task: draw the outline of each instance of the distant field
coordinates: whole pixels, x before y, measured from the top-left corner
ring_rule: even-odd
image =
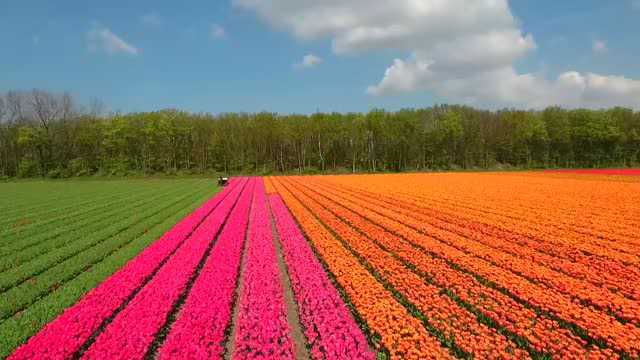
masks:
[[[199,179],[183,180],[124,180],[102,181],[55,181],[22,182],[0,184],[0,277],[0,358],[4,357],[14,348],[73,303],[82,295],[106,278],[218,190],[214,181]]]
[[[554,173],[561,173],[595,175],[606,175],[629,176],[640,176],[640,169],[564,169],[560,170],[547,170],[547,172]]]

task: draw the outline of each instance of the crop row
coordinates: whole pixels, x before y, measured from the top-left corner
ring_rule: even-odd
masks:
[[[189,189],[186,183],[183,187],[178,187],[174,189],[154,188],[147,191],[140,191],[136,194],[129,195],[123,194],[115,195],[111,198],[103,200],[98,199],[93,205],[84,207],[70,211],[58,210],[56,216],[45,217],[46,221],[36,221],[30,227],[20,228],[19,232],[11,233],[5,237],[0,253],[4,257],[25,251],[29,251],[33,248],[41,245],[46,242],[62,240],[69,238],[69,233],[91,227],[97,227],[111,218],[120,216],[124,213],[131,212],[130,216],[135,214],[137,209],[145,208],[144,203],[154,203],[156,198],[179,193]],[[197,188],[203,184],[192,184]]]
[[[41,297],[56,289],[77,276],[119,249],[159,224],[165,219],[194,201],[192,196],[169,205],[164,205],[159,209],[153,210],[153,215],[146,220],[136,224],[115,236],[109,238],[86,250],[65,258],[39,273],[2,293],[7,300],[0,305],[0,314],[3,319],[23,310]],[[57,254],[53,254],[43,257],[42,261],[50,259]],[[92,237],[88,234],[88,238]]]
[[[415,228],[408,227],[407,224],[419,225],[408,218],[401,216],[385,207],[376,207],[365,216],[409,240],[414,244],[419,245],[452,262],[503,287],[514,296],[553,314],[566,322],[576,324],[598,341],[607,342],[615,349],[632,354],[638,354],[639,329],[630,323],[622,323],[616,320],[606,312],[597,310],[592,307],[583,305],[571,298],[566,297],[558,291],[521,276],[509,267],[499,263],[488,261],[477,253],[483,248],[475,246],[469,239],[440,231],[432,231],[428,237],[425,232],[420,232]],[[365,208],[370,207],[364,200],[355,206]],[[510,264],[519,265],[516,261]]]
[[[81,183],[74,183],[73,191],[69,192],[68,185],[63,183],[43,183],[7,184],[3,186],[6,191],[0,204],[0,210],[4,211],[9,216],[24,216],[25,213],[38,213],[42,211],[50,211],[56,208],[55,204],[61,207],[65,207],[74,204],[92,203],[88,199],[105,196],[111,196],[131,192],[131,187],[121,182],[107,183],[103,183],[104,186],[97,187],[87,182]],[[10,218],[4,218],[0,224],[4,224]]]
[[[374,356],[361,329],[357,325],[333,284],[310,248],[281,199],[273,197],[267,201],[265,184],[261,181],[256,186],[250,218],[246,249],[237,292],[236,318],[226,337],[226,355],[236,358],[288,358],[304,356],[314,359],[340,359],[345,358],[370,359]],[[294,293],[290,295],[288,304],[284,303],[284,292]],[[301,338],[292,339],[299,326]]]
[[[217,241],[186,299],[178,317],[175,321],[158,353],[159,359],[169,359],[177,357],[192,358],[221,358],[224,352],[224,344],[232,316],[232,309],[240,268],[240,264],[246,236],[250,210],[255,186],[255,181],[247,186],[248,190],[242,194],[235,209],[231,214]]]
[[[12,206],[0,222],[0,228],[3,239],[12,234],[23,234],[46,223],[57,222],[74,214],[78,215],[92,208],[99,207],[115,200],[125,200],[131,197],[140,196],[147,196],[171,190],[173,187],[168,184],[140,181],[142,182],[124,183],[116,181],[112,184],[111,182],[99,182],[95,184],[89,182],[81,185],[74,183],[65,185],[72,189],[65,189],[63,197],[47,200],[48,191],[41,189],[35,192],[38,198],[29,200],[25,206],[20,206],[11,201]],[[13,195],[14,199],[25,196],[24,189]],[[201,181],[187,181],[192,185],[196,185]],[[184,183],[179,185],[188,185]]]
[[[77,303],[47,325],[24,345],[17,349],[10,357],[14,359],[27,359],[42,356],[57,358],[67,358],[79,352],[96,333],[104,327],[110,318],[140,292],[140,287],[147,283],[169,259],[173,259],[179,249],[187,249],[185,242],[190,239],[193,232],[221,203],[228,207],[229,203],[235,201],[233,197],[238,195],[243,184],[235,182],[229,185],[222,193],[208,201],[195,211],[178,223],[173,228],[109,278],[87,294]]]
[[[637,288],[630,284],[640,280],[640,272],[628,267],[618,266],[614,263],[608,263],[606,268],[598,269],[609,271],[603,272],[593,268],[589,262],[585,261],[581,264],[564,260],[560,256],[535,250],[538,243],[504,232],[496,232],[491,228],[467,220],[440,214],[436,212],[417,208],[407,210],[415,204],[388,199],[384,203],[372,198],[371,202],[383,209],[381,213],[392,216],[401,215],[405,224],[427,233],[450,233],[473,241],[476,247],[475,254],[484,254],[483,258],[503,265],[508,263],[507,267],[529,279],[545,284],[567,295],[596,305],[602,308],[607,308],[621,318],[630,321],[638,322],[639,306],[634,298],[639,294]],[[350,194],[340,191],[335,195],[349,199]],[[496,260],[496,253],[501,257]]]
[[[259,180],[254,196],[250,220],[250,226],[243,273],[243,284],[240,290],[239,307],[239,313],[236,324],[234,358],[242,359],[267,358],[294,359],[294,347],[286,317],[283,288],[280,282],[279,271],[276,259],[276,252],[263,182]]]
[[[107,357],[118,358],[142,358],[150,348],[155,336],[164,324],[175,303],[186,288],[191,277],[198,265],[206,255],[227,217],[234,207],[241,192],[244,188],[244,184],[221,202],[218,208],[208,216],[204,220],[193,232],[184,243],[159,270],[155,275],[130,302],[122,311],[116,314],[114,318],[97,337],[84,354],[85,359],[99,359]]]
[[[634,183],[617,183],[610,181],[559,180],[521,175],[489,174],[466,176],[450,174],[437,176],[411,175],[388,178],[371,178],[367,181],[355,184],[348,179],[339,180],[341,184],[371,190],[377,193],[398,196],[420,202],[425,206],[436,208],[458,214],[463,209],[465,217],[472,213],[481,219],[485,218],[499,220],[512,231],[526,231],[528,235],[556,237],[561,239],[570,234],[581,236],[583,240],[595,246],[610,243],[607,239],[612,237],[624,242],[633,238],[638,239],[638,233],[632,230],[640,225],[637,207],[633,205],[639,200]],[[600,238],[596,242],[593,237]]]
[[[420,320],[412,316],[410,311],[397,301],[372,274],[360,264],[356,258],[334,237],[330,230],[321,223],[294,195],[278,181],[274,181],[275,188],[297,220],[315,250],[325,263],[340,286],[351,300],[353,306],[359,317],[375,342],[376,350],[387,353],[393,358],[421,359],[428,358],[451,358],[447,350],[442,348],[440,342],[427,331]]]
[[[161,333],[156,338],[157,350],[151,349],[162,359],[179,357],[188,358],[220,358],[226,355],[235,358],[293,358],[297,345],[312,349],[309,354],[312,359],[373,358],[373,353],[369,351],[366,339],[310,248],[281,200],[272,198],[268,203],[263,183],[257,180],[253,193],[244,192],[229,218],[209,256],[196,278],[182,305],[174,312],[176,319],[166,323],[166,337]],[[294,344],[292,337],[293,324],[286,314],[288,305],[284,301],[285,283],[281,282],[282,269],[278,265],[275,242],[279,239],[282,243],[286,265],[292,275],[293,290],[305,338],[303,343]],[[271,223],[272,212],[274,227]]]
[[[552,271],[529,260],[532,256],[523,252],[527,251],[527,247],[521,247],[511,254],[499,251],[509,247],[514,248],[511,244],[503,244],[504,240],[498,238],[474,237],[467,234],[466,236],[456,236],[455,246],[460,249],[471,253],[497,266],[507,269],[515,274],[519,275],[540,286],[549,289],[549,293],[557,292],[572,299],[576,298],[594,306],[606,309],[624,322],[629,321],[637,324],[640,308],[637,302],[610,291],[607,286],[602,288],[559,272]],[[420,219],[413,219],[407,216],[401,216],[402,224],[407,225],[424,233],[437,234],[443,239],[454,238],[450,235],[459,235],[448,229],[437,228],[429,225],[429,220],[424,218]],[[379,213],[390,217],[399,216],[397,209],[389,210],[388,205],[380,208]],[[453,239],[449,244],[454,245]],[[590,276],[588,271],[585,276]]]
[[[103,243],[116,237],[122,238],[134,233],[137,229],[143,231],[160,218],[162,213],[170,210],[201,191],[202,187],[193,190],[185,191],[181,194],[170,193],[165,196],[160,196],[143,203],[134,203],[134,207],[122,207],[122,214],[102,221],[96,220],[97,226],[89,226],[72,231],[68,231],[63,238],[44,241],[38,245],[4,257],[5,264],[0,272],[0,291],[3,291],[67,259]],[[137,205],[141,206],[142,210],[135,207]]]
[[[349,310],[341,298],[338,292],[332,285],[320,262],[316,259],[314,254],[280,196],[272,195],[269,199],[270,204],[283,250],[283,254],[291,281],[305,335],[310,347],[311,357],[315,359],[373,359],[374,355],[367,347],[367,340],[355,321],[351,318]]]
[[[133,239],[99,262],[91,266],[73,278],[63,283],[55,290],[44,295],[33,302],[30,306],[0,323],[0,357],[5,357],[16,347],[41,329],[44,325],[52,320],[90,291],[95,287],[137,255],[155,240],[161,237],[164,233],[196,208],[200,204],[210,197],[211,192],[210,187],[205,187],[182,208],[143,234]]]
[[[583,185],[590,191],[580,190],[582,183],[570,184],[544,182],[540,184],[531,184],[531,192],[520,182],[511,182],[499,179],[503,193],[524,193],[521,200],[512,198],[506,201],[503,194],[490,187],[485,192],[473,194],[454,192],[447,188],[443,189],[435,188],[428,192],[420,191],[408,192],[404,190],[394,191],[387,187],[393,194],[409,200],[418,201],[440,211],[447,211],[457,215],[472,216],[480,221],[484,220],[496,222],[509,230],[550,241],[575,239],[573,246],[588,246],[597,253],[602,249],[626,253],[633,248],[637,250],[640,238],[635,230],[639,224],[637,218],[637,210],[632,209],[634,189],[625,186],[603,182],[596,187]],[[626,200],[613,190],[628,195]],[[362,184],[370,189],[374,189],[373,184]],[[569,191],[572,187],[579,190]],[[618,206],[611,206],[614,201]],[[545,191],[539,191],[542,186]],[[416,183],[422,179],[416,179]]]
[[[533,208],[525,207],[516,209],[512,207],[504,209],[493,209],[493,204],[484,202],[484,209],[476,209],[478,203],[483,203],[478,200],[466,206],[463,200],[453,198],[445,201],[441,200],[433,201],[433,207],[439,211],[468,216],[476,220],[487,221],[514,232],[553,243],[565,243],[579,249],[583,249],[627,263],[638,263],[638,258],[636,252],[638,248],[638,240],[629,237],[633,233],[633,227],[629,225],[630,219],[625,218],[616,220],[613,216],[589,215],[584,217],[603,218],[608,225],[596,225],[593,220],[589,225],[565,225],[554,219],[563,218],[575,218],[575,213],[554,213],[552,217],[545,219],[549,211],[544,208]],[[425,202],[418,196],[412,196],[408,194],[404,198]],[[617,222],[625,224],[622,230],[613,228]],[[554,206],[548,203],[549,208]],[[527,216],[532,219],[527,221]]]
[[[390,288],[396,291],[425,318],[427,328],[444,343],[452,341],[450,345],[454,352],[487,358],[505,358],[511,356],[522,358],[526,357],[521,350],[516,349],[516,344],[496,333],[485,325],[478,322],[475,316],[459,306],[438,287],[426,282],[418,275],[406,267],[402,263],[367,239],[364,235],[356,231],[356,227],[366,234],[380,233],[380,229],[335,204],[313,198],[298,186],[292,192],[324,223],[333,230],[347,248],[351,249],[353,254],[360,257],[377,274],[379,280],[388,283]],[[342,221],[338,216],[346,217],[351,220],[351,224]]]
[[[369,275],[369,284],[352,283],[359,293],[345,289],[344,284],[325,273],[326,264],[315,257],[316,247],[310,246],[281,199],[275,195],[268,200],[263,182],[257,179],[235,179],[222,192],[181,221],[158,240],[50,323],[10,355],[9,359],[78,357],[87,358],[207,358],[229,356],[236,358],[275,357],[294,358],[298,346],[307,348],[312,359],[338,359],[345,358],[372,359],[376,356],[369,348],[369,342],[381,350],[414,357],[446,355],[421,327],[419,321],[413,321],[416,333],[397,321],[394,312],[386,314],[375,295],[363,300],[361,295],[385,290]],[[367,338],[358,324],[366,327],[358,310],[364,304],[378,309],[378,316],[385,316],[385,324],[399,331],[393,338]],[[30,317],[46,311],[46,303],[57,294],[52,292],[26,310]],[[301,328],[304,339],[294,339],[292,328]],[[391,296],[386,296],[392,308],[403,309]],[[20,324],[20,318],[12,316],[5,323]],[[287,296],[294,304],[285,301],[285,292],[294,293]],[[78,279],[89,276],[89,271],[78,275]],[[74,292],[63,283],[63,292]],[[288,316],[291,311],[298,311],[300,316]],[[345,274],[358,270],[345,267]],[[97,262],[95,268],[103,268],[103,262]],[[289,323],[294,319],[300,319],[300,323]]]
[[[315,200],[325,195],[335,204],[341,204],[366,221],[358,225],[351,216],[350,225],[364,227],[367,234],[375,234],[369,226],[376,224],[380,225],[379,230],[399,237],[397,241],[388,241],[384,244],[390,249],[397,249],[409,253],[413,250],[419,249],[434,258],[442,261],[450,267],[455,268],[475,277],[486,285],[494,284],[493,289],[530,309],[542,311],[539,315],[550,314],[548,320],[557,327],[562,324],[565,329],[570,329],[584,340],[608,344],[612,349],[637,356],[638,352],[638,329],[630,323],[621,323],[596,306],[583,305],[563,295],[562,291],[569,294],[577,294],[574,289],[551,283],[552,275],[568,284],[572,284],[573,278],[544,271],[538,276],[531,269],[521,266],[527,263],[526,257],[508,262],[503,261],[495,255],[501,253],[494,247],[492,251],[485,251],[480,244],[486,239],[454,231],[446,231],[435,226],[427,227],[423,224],[434,223],[429,217],[406,216],[402,214],[408,204],[394,204],[390,200],[381,205],[376,204],[377,200],[372,197],[351,197],[343,191],[338,191],[334,187],[315,184],[309,187],[317,191],[313,195]],[[611,302],[600,305],[610,306],[610,313],[620,318],[634,319],[634,302],[624,298],[613,304],[616,298],[604,297],[607,289],[592,289],[593,294],[589,300],[604,299]],[[416,266],[416,254],[404,258],[412,266]],[[534,338],[545,339],[543,334],[532,333]],[[408,243],[411,247],[404,249],[397,247],[403,243]],[[627,305],[630,310],[624,313],[625,305],[620,306],[619,302]],[[490,238],[494,244],[502,240],[498,238]],[[376,240],[382,242],[389,236],[382,236]],[[540,341],[529,340],[533,344],[540,344]],[[531,266],[531,268],[543,271],[540,267]],[[458,223],[459,229],[465,228]],[[561,288],[556,291],[553,286]],[[483,246],[491,244],[487,241]],[[346,219],[347,215],[341,214]],[[426,267],[422,271],[430,269]]]
[[[373,254],[378,253],[377,257],[386,257],[391,265],[390,255],[399,260],[414,273],[423,277],[422,281],[433,285],[438,292],[449,297],[462,308],[466,309],[484,323],[506,334],[519,345],[531,352],[534,356],[546,353],[561,353],[566,350],[569,354],[590,353],[598,352],[593,348],[583,348],[584,342],[566,330],[560,329],[554,321],[539,315],[500,293],[479,283],[474,277],[459,272],[441,259],[432,257],[420,251],[403,239],[350,210],[334,202],[323,200],[323,205],[340,216],[341,220],[357,229],[362,233],[366,233],[366,237],[360,236],[360,242],[367,243],[369,238],[380,250],[370,245],[369,253]],[[436,319],[461,310],[457,309],[433,314]],[[404,272],[408,278],[413,278],[417,288],[423,287],[415,276],[405,270]],[[460,346],[465,347],[464,342],[474,337],[458,332],[461,337]],[[455,324],[458,320],[451,322],[452,327],[465,326],[463,321],[460,325]],[[296,191],[303,194],[309,191],[298,187]],[[488,350],[494,349],[491,344],[485,344]],[[469,318],[469,313],[459,319]],[[340,203],[346,204],[344,197]],[[319,195],[314,199],[323,199]],[[337,223],[333,222],[338,226],[346,227]],[[413,291],[411,286],[407,291]]]
[[[483,239],[509,239],[509,242],[488,242],[493,245],[513,254],[519,253],[539,264],[591,283],[597,286],[602,286],[625,295],[633,299],[640,299],[640,291],[632,284],[640,280],[640,271],[606,258],[596,258],[578,251],[564,242],[549,243],[541,241],[474,220],[467,219],[421,207],[417,201],[403,200],[386,196],[377,196],[373,201],[383,206],[395,205],[398,212],[435,225],[441,228],[453,229],[464,236]],[[341,189],[341,193],[371,197],[371,193],[363,193],[347,191]]]

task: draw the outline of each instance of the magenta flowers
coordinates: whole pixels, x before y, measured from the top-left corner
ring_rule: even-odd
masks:
[[[236,288],[242,251],[245,240],[246,231],[255,181],[251,181],[246,187],[252,191],[244,191],[229,219],[189,295],[180,314],[159,352],[159,359],[183,358],[181,359],[220,358],[224,352],[225,331],[230,324],[234,292]]]
[[[44,328],[24,345],[17,349],[9,358],[14,359],[24,359],[43,358],[60,359],[69,358],[78,351],[89,338],[114,311],[165,261],[185,240],[201,221],[224,201],[232,201],[246,180],[236,180],[222,192],[207,202],[176,225],[162,237],[122,268],[85,296],[75,305],[67,310]]]
[[[250,220],[249,238],[246,255],[243,284],[235,339],[236,339],[234,358],[293,358],[294,351],[286,316],[283,289],[279,279],[275,245],[272,230],[266,199],[264,185],[261,181],[256,188]]]
[[[319,262],[315,257],[311,249],[279,195],[271,195],[269,200],[279,235],[294,294],[296,299],[305,335],[311,347],[310,353],[313,359],[374,359],[375,355],[368,350],[366,338],[351,316],[347,308]]]
[[[160,270],[156,276],[141,290],[131,302],[96,339],[94,344],[90,347],[84,355],[88,359],[119,358],[123,359],[142,358],[145,354],[160,328],[165,322],[175,302],[185,289],[189,279],[230,212],[236,203],[237,195],[224,200],[216,211],[206,218],[202,224],[178,250]],[[245,187],[244,192],[251,191]]]
[[[151,357],[162,359],[212,359],[231,355],[232,359],[266,358],[291,359],[307,351],[313,359],[372,359],[376,356],[368,348],[367,340],[279,196],[267,197],[263,181],[257,178],[234,179],[224,190],[177,224],[172,229],[39,332],[11,355],[9,359],[67,359],[72,358],[95,359],[141,359]],[[278,251],[281,247],[285,266],[281,268]],[[280,281],[288,276],[292,283]],[[305,335],[293,337],[294,331]]]

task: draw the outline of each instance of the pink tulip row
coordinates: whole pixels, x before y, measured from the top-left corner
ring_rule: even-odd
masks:
[[[367,341],[363,333],[351,316],[348,309],[333,286],[319,261],[315,258],[314,254],[284,203],[279,195],[271,195],[269,200],[282,246],[284,258],[287,266],[301,321],[306,337],[311,347],[310,354],[313,359],[375,359],[374,353],[368,350]]]
[[[290,359],[294,358],[294,348],[286,316],[283,288],[281,284],[271,223],[267,205],[264,183],[260,181],[257,185],[251,214],[249,236],[245,259],[243,278],[243,285],[241,290],[239,314],[236,328],[234,358],[240,359],[255,358],[267,358]]]
[[[160,359],[201,359],[222,358],[224,352],[225,332],[231,322],[234,294],[237,286],[239,269],[249,216],[249,212],[254,191],[245,191],[239,200],[236,208],[230,216],[218,240],[192,288],[176,321],[173,325],[165,341],[158,354]],[[252,188],[255,184],[255,179],[247,187]]]
[[[228,197],[219,206],[202,224],[159,271],[156,275],[117,316],[96,339],[92,346],[84,354],[84,358],[91,359],[139,359],[143,358],[154,340],[156,335],[165,323],[169,313],[180,296],[185,290],[189,280],[194,273],[210,245],[236,203],[236,197]],[[243,192],[251,192],[250,188],[245,186]]]
[[[114,311],[157,269],[159,265],[169,257],[178,248],[191,248],[185,242],[189,234],[213,211],[218,214],[224,205],[235,200],[247,179],[242,180],[233,180],[224,190],[181,221],[158,240],[129,262],[125,266],[83,297],[78,303],[68,309],[13,353],[8,359],[32,359],[36,358],[65,359],[76,353],[89,338]],[[117,348],[122,348],[118,343]]]

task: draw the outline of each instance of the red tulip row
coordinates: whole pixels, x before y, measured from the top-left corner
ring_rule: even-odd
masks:
[[[252,189],[257,181],[253,180],[247,186],[252,190],[243,192],[234,211],[230,215],[206,263],[202,269],[191,290],[177,319],[171,328],[164,343],[158,353],[158,359],[172,359],[179,358],[186,359],[221,358],[224,352],[225,332],[230,326],[234,296],[238,281],[240,262],[244,245],[251,204],[254,193]]]
[[[14,359],[30,359],[39,358],[64,359],[73,356],[114,312],[169,258],[177,248],[184,248],[190,240],[189,236],[211,212],[217,213],[221,211],[227,203],[233,203],[247,180],[233,180],[227,188],[177,224],[171,230],[97,287],[88,293],[75,305],[68,309],[45,327],[25,344],[18,348],[9,358]]]
[[[263,182],[259,181],[256,186],[250,219],[249,235],[243,271],[243,280],[239,302],[239,313],[236,326],[234,358],[240,359],[267,358],[294,359],[294,346],[291,338],[289,326],[287,322],[283,288],[280,279],[271,221]]]
[[[351,317],[348,309],[331,283],[322,266],[317,259],[279,195],[272,195],[269,200],[282,246],[284,259],[287,266],[298,307],[301,322],[304,328],[304,333],[311,347],[310,354],[313,359],[375,359],[375,354],[367,349],[367,341],[362,331]]]
[[[230,212],[234,210],[237,197],[233,197],[233,201],[224,201],[216,211],[206,218],[200,227],[195,230],[187,242],[180,248],[176,252],[151,280],[131,301],[98,336],[95,341],[84,354],[84,358],[93,359],[138,359],[145,356],[160,329],[165,323],[174,305],[180,296],[184,292],[189,281],[211,245]],[[246,193],[252,191],[251,186],[245,186],[242,191]]]

